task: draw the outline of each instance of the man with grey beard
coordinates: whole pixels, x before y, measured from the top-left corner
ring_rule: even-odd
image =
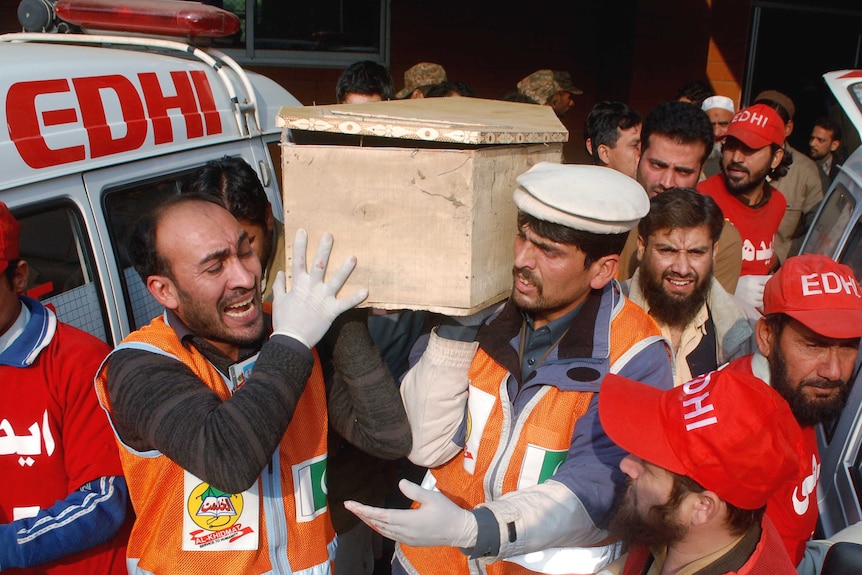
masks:
[[[755,324],[758,353],[731,362],[727,368],[753,374],[772,386],[788,403],[803,432],[806,447],[798,477],[776,493],[767,505],[767,514],[775,524],[794,563],[798,566],[817,522],[818,510],[816,489],[820,471],[820,460],[814,426],[837,416],[845,405],[848,393],[848,383],[853,372],[862,335],[862,293],[851,268],[820,255],[803,255],[789,258],[767,283],[764,292],[764,317]]]
[[[673,188],[651,198],[649,213],[638,224],[638,249],[639,267],[631,279],[623,284],[629,298],[644,308],[660,327],[663,335],[671,342],[675,360],[674,384],[679,385],[701,374],[714,370],[721,364],[754,352],[754,322],[759,314],[729,294],[713,276],[714,257],[724,221],[722,211],[711,198],[689,188]]]

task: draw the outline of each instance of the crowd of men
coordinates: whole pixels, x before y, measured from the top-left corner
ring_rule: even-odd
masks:
[[[825,545],[811,540],[817,519],[816,489],[820,466],[814,427],[842,411],[862,336],[862,293],[852,270],[823,256],[791,254],[840,159],[840,129],[825,117],[811,130],[810,159],[787,144],[795,112],[791,98],[770,89],[737,112],[734,101],[694,86],[642,116],[622,102],[599,102],[585,119],[585,145],[594,165],[540,163],[518,176],[513,198],[518,210],[510,298],[472,323],[418,320],[407,338],[415,361],[407,370],[407,347],[394,352],[365,310],[354,309],[368,293],[338,294],[357,263],[351,256],[326,278],[333,238],[324,234],[309,263],[305,231],[295,233],[290,290],[285,287],[284,235],[253,169],[237,158],[214,159],[190,177],[180,193],[137,220],[127,249],[137,272],[164,312],[113,348],[60,322],[51,309],[24,295],[29,267],[20,257],[19,225],[3,203],[0,210],[0,397],[18,410],[0,425],[2,445],[28,440],[8,432],[39,421],[32,433],[63,457],[0,458],[5,490],[0,495],[0,568],[43,573],[236,573],[371,574],[381,535],[396,542],[390,570],[395,574],[624,573],[816,573]],[[381,65],[362,61],[344,71],[336,86],[338,103],[473,95],[469,86],[449,80],[441,65],[421,62],[407,71],[400,92]],[[510,100],[547,105],[564,116],[579,93],[566,72],[541,70],[522,79]],[[410,507],[385,507],[405,456],[424,477],[396,482]]]

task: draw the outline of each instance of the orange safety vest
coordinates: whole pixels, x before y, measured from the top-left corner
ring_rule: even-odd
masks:
[[[309,575],[331,574],[335,551],[335,538],[325,498],[325,487],[312,494],[311,483],[322,484],[325,480],[327,425],[326,393],[319,359],[314,351],[314,366],[306,387],[298,402],[292,419],[268,468],[257,481],[258,505],[258,526],[244,526],[229,523],[237,513],[232,508],[216,529],[200,512],[200,506],[184,493],[185,470],[158,451],[139,452],[127,447],[117,435],[121,459],[136,517],[128,545],[129,573],[141,573],[193,575],[204,572],[217,572],[255,575],[273,572]],[[114,351],[125,348],[143,349],[175,358],[183,363],[224,401],[231,396],[224,377],[195,347],[185,348],[163,318],[159,317],[143,328],[129,335]],[[208,551],[206,541],[222,538],[232,530],[234,539],[240,539],[250,529],[259,529],[257,550]],[[111,418],[111,404],[107,393],[106,358],[95,381],[100,402]],[[188,536],[183,524],[185,519],[197,516],[194,540],[200,544],[200,550],[182,550]],[[239,495],[218,493],[226,507]],[[235,508],[242,507],[243,492]],[[196,492],[207,488],[205,483]]]
[[[481,503],[499,498],[503,494],[539,484],[550,478],[566,458],[576,423],[587,410],[594,395],[593,391],[564,391],[552,385],[544,385],[515,419],[507,391],[508,372],[481,348],[477,352],[469,371],[467,443],[461,455],[430,471],[424,486],[429,488],[433,486],[462,508],[472,509]],[[660,330],[652,319],[628,299],[624,299],[610,326],[610,371],[617,372],[638,351],[660,339]],[[592,573],[596,554],[613,559],[617,554],[616,543],[611,547],[550,549],[543,551],[541,560],[510,558],[482,566],[488,575],[509,575],[551,572],[550,562],[563,560],[571,563],[571,573]],[[422,575],[444,575],[473,573],[464,554],[454,547],[413,547],[398,543],[396,556],[410,574],[413,570]]]

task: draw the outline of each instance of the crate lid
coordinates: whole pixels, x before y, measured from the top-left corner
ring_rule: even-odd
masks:
[[[568,141],[568,132],[549,106],[465,97],[449,97],[304,107],[282,107],[276,120],[277,126],[297,130],[404,139],[478,145],[495,144],[518,144],[564,142]]]

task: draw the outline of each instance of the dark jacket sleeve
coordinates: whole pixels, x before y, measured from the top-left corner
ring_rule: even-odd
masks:
[[[15,568],[30,568],[84,551],[108,541],[118,533],[125,519],[128,493],[124,478],[116,476],[105,476],[87,483],[46,509],[41,509],[36,516],[0,524],[0,571]]]
[[[330,422],[333,428],[344,438],[367,453],[383,459],[394,459],[405,456],[410,452],[412,441],[408,420],[399,394],[397,385],[370,336],[367,326],[365,310],[351,310],[341,315],[318,346],[327,379],[328,403]]]
[[[230,493],[237,493],[250,488],[270,460],[293,416],[296,405],[310,375],[313,363],[309,350],[287,336],[275,335],[262,348],[251,377],[233,396],[224,401],[183,364],[176,359],[137,349],[119,349],[111,356],[108,363],[107,382],[115,428],[125,444],[138,451],[159,451],[182,467],[213,486]]]

